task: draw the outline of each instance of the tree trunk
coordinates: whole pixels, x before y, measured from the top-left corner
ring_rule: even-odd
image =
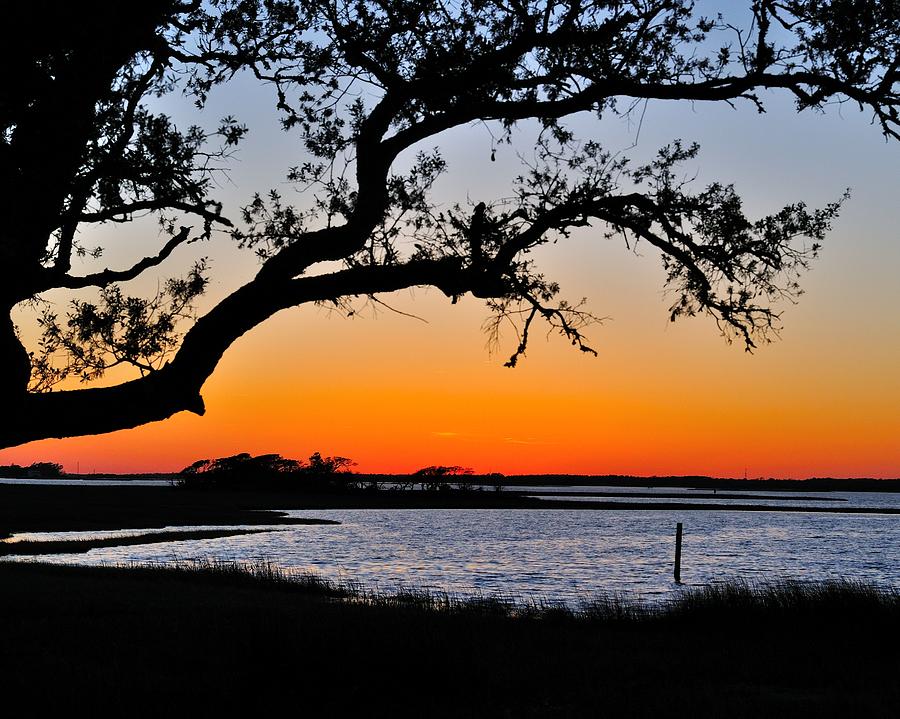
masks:
[[[8,309],[0,311],[0,411],[9,416],[20,411],[26,394],[31,372],[31,364],[28,352],[22,344],[18,337]]]

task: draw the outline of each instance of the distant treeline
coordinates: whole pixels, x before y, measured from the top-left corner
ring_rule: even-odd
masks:
[[[372,491],[385,490],[459,491],[475,489],[485,483],[485,475],[476,476],[471,469],[455,465],[451,466],[436,465],[425,467],[409,475],[384,476],[355,474],[351,468],[357,464],[348,458],[337,456],[323,456],[316,451],[306,460],[285,458],[278,454],[252,455],[245,453],[223,458],[198,460],[177,474],[176,485],[188,488],[265,488],[314,492]],[[488,475],[498,489],[503,475]]]
[[[50,479],[64,477],[65,473],[61,464],[50,462],[36,462],[26,467],[17,464],[5,465],[0,465],[0,477],[16,479],[20,478],[37,479]]]
[[[667,476],[591,475],[550,474],[530,475],[476,474],[471,469],[456,465],[435,465],[422,468],[409,474],[357,473],[350,469],[357,464],[344,456],[322,456],[318,451],[305,460],[289,459],[275,453],[255,456],[245,453],[223,458],[199,460],[177,473],[109,474],[77,475],[81,478],[139,478],[172,479],[177,485],[194,487],[217,486],[246,486],[254,488],[272,485],[282,488],[297,486],[300,481],[305,489],[416,489],[428,491],[513,486],[597,486],[631,488],[684,488],[702,490],[752,490],[813,492],[836,491],[877,492],[900,492],[900,479],[846,478],[777,479],[773,478],[721,478],[699,475]],[[67,476],[61,464],[52,462],[36,462],[28,466],[0,465],[0,476],[8,478],[52,479]]]

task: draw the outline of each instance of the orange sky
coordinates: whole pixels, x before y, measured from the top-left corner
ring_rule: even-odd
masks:
[[[315,451],[352,457],[361,471],[411,471],[428,464],[460,464],[480,471],[657,474],[707,474],[725,476],[900,476],[900,245],[896,242],[900,216],[896,200],[900,146],[885,143],[866,119],[857,115],[796,118],[789,105],[777,106],[767,115],[709,107],[650,106],[638,149],[646,154],[675,136],[703,143],[698,182],[734,180],[752,215],[798,199],[821,205],[851,185],[854,195],[804,286],[808,290],[798,306],[786,308],[783,338],[751,355],[724,343],[710,320],[697,319],[668,324],[659,261],[648,248],[638,257],[598,233],[585,232],[543,253],[542,264],[573,300],[587,295],[594,313],[612,318],[588,334],[601,355],[593,359],[537,332],[526,360],[514,371],[501,366],[512,347],[509,337],[502,354],[489,355],[480,326],[487,313],[479,302],[469,299],[454,307],[435,290],[417,290],[386,298],[392,305],[423,317],[428,323],[384,311],[347,320],[310,306],[282,313],[236,343],[204,390],[208,413],[202,418],[183,413],[165,422],[103,436],[39,442],[0,452],[0,463],[60,460],[69,471],[174,471],[197,459],[246,451],[304,457]],[[493,164],[486,162],[490,139],[474,128],[447,139],[451,173],[439,190],[450,199],[501,196],[514,169],[513,152]],[[234,208],[253,191],[277,183],[286,140],[265,128],[243,150],[229,205]],[[226,247],[206,248],[216,272],[211,299],[234,287],[255,263]],[[188,265],[197,247],[180,249],[158,276],[176,274]],[[103,263],[117,266],[132,250],[117,250],[113,234],[97,234],[111,245]],[[613,143],[627,145],[631,128],[614,124],[608,131]]]

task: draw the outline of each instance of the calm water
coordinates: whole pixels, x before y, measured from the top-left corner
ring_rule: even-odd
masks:
[[[194,559],[269,560],[295,572],[313,571],[329,578],[355,580],[370,588],[390,590],[405,586],[426,587],[463,595],[498,594],[519,599],[561,600],[574,604],[597,593],[620,592],[649,599],[662,597],[676,589],[671,580],[675,522],[684,522],[682,580],[687,584],[701,584],[733,578],[753,580],[852,578],[900,587],[900,516],[775,512],[640,510],[331,510],[327,511],[294,511],[289,515],[339,520],[340,526],[296,526],[256,535],[100,549],[77,555],[47,555],[39,560],[93,564],[107,563],[184,561]],[[830,502],[802,502],[806,505],[900,506],[900,495],[866,493],[829,493]],[[90,536],[114,536],[130,532],[31,534],[30,539],[84,538]]]

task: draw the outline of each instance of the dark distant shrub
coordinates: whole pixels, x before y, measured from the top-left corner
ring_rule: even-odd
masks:
[[[316,451],[307,461],[284,458],[277,454],[268,454],[255,456],[245,453],[223,458],[198,460],[181,471],[177,481],[178,486],[193,488],[208,488],[212,487],[237,488],[300,489],[308,491],[339,490],[357,488],[358,484],[349,468],[356,463],[346,457],[324,457]]]
[[[0,476],[7,478],[19,478],[48,479],[59,478],[65,476],[65,472],[61,464],[53,462],[36,462],[27,467],[24,467],[16,464],[0,466]]]
[[[64,477],[65,472],[61,464],[53,462],[34,462],[26,469],[26,475],[30,477],[48,479]]]
[[[498,492],[502,490],[502,487],[505,477],[502,473],[494,472],[483,476],[483,483],[491,485],[494,490]]]

